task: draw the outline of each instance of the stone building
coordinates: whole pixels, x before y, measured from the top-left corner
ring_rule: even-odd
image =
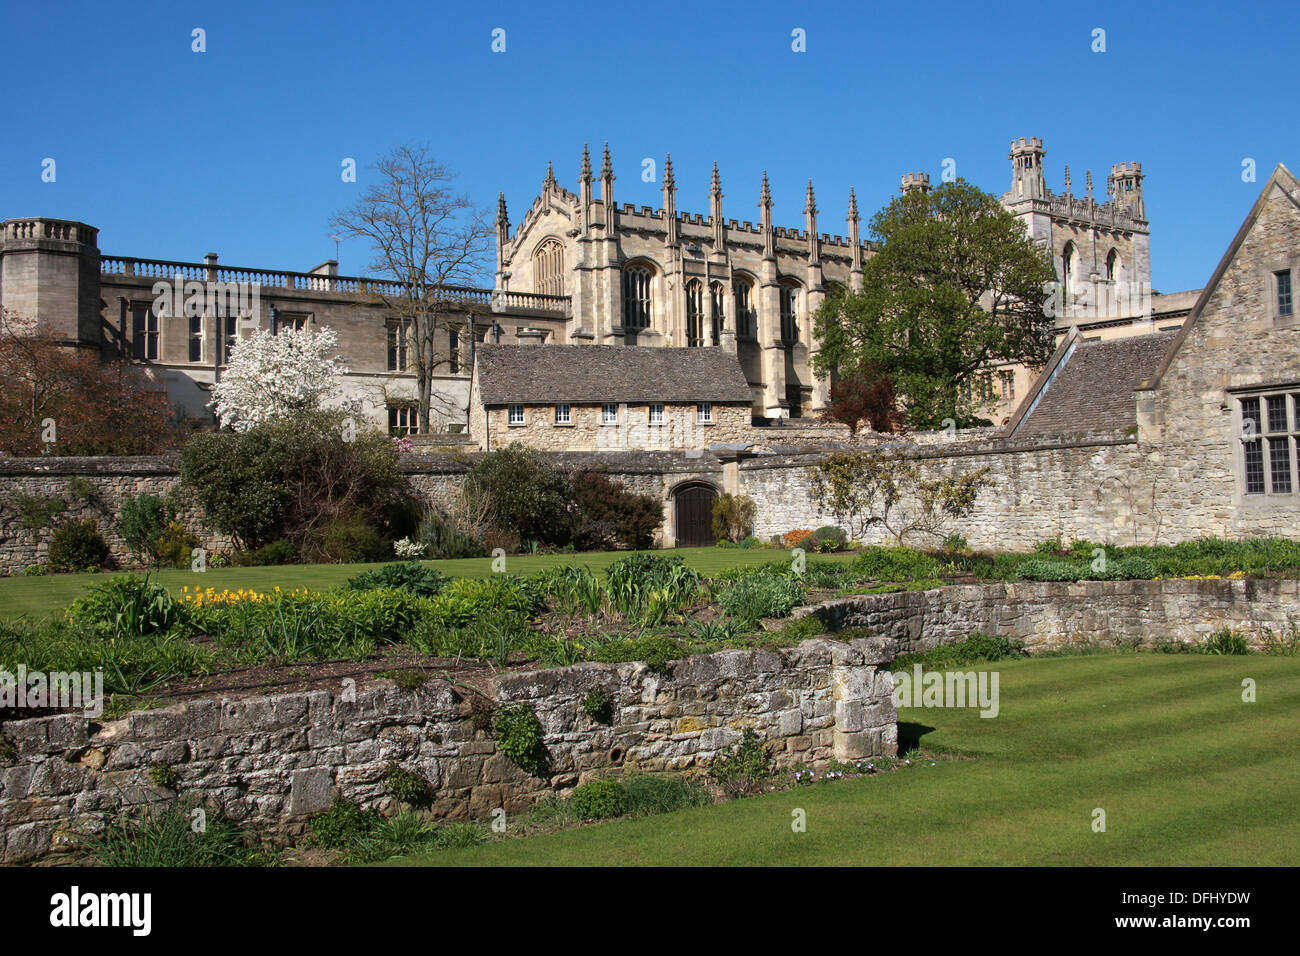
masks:
[[[560,348],[487,344],[478,346],[471,389],[470,430],[479,448],[490,451],[514,442],[549,451],[663,450],[703,449],[713,445],[748,444],[752,439],[751,393],[735,354],[714,346],[685,350],[651,349],[625,350],[619,347],[587,344]]]
[[[576,194],[559,185],[549,164],[540,194],[512,230],[503,195],[498,200],[495,289],[444,289],[447,312],[438,331],[433,407],[425,431],[465,428],[469,418],[472,354],[477,344],[715,347],[735,355],[749,389],[756,424],[806,419],[825,408],[829,383],[811,373],[816,347],[810,319],[835,284],[858,289],[873,245],[862,240],[854,190],[848,190],[845,235],[822,233],[812,182],[806,189],[802,228],[775,226],[766,174],[757,186],[757,220],[724,219],[721,174],[713,168],[707,215],[677,211],[677,179],[670,158],[663,166],[661,208],[615,203],[613,163],[606,146],[598,178],[584,146]],[[212,253],[199,263],[100,254],[97,228],[75,221],[31,217],[0,223],[0,304],[72,344],[148,364],[181,414],[210,418],[209,399],[235,344],[252,329],[326,325],[337,333],[342,360],[349,370],[338,399],[358,399],[371,422],[404,433],[417,429],[411,335],[382,302],[397,286],[383,280],[342,276],[332,260],[302,273],[225,265]],[[1012,187],[1001,200],[1050,251],[1058,273],[1061,335],[1076,325],[1087,339],[1129,336],[1179,326],[1196,295],[1151,296],[1149,242],[1140,163],[1112,166],[1104,203],[1093,200],[1091,172],[1084,199],[1072,196],[1068,167],[1060,194],[1046,188],[1042,140],[1024,137],[1011,144]],[[972,384],[985,400],[984,414],[999,423],[1013,413],[1038,371],[1008,366],[989,369]],[[909,172],[901,181],[903,191],[930,189],[929,175]]]
[[[810,321],[833,284],[861,288],[863,264],[876,250],[861,238],[860,217],[852,188],[849,192],[845,236],[818,233],[818,208],[811,180],[806,191],[803,229],[775,226],[766,173],[757,189],[759,219],[741,222],[723,217],[721,177],[714,165],[708,215],[677,211],[677,179],[669,155],[663,167],[662,204],[658,209],[615,202],[613,163],[606,143],[598,179],[594,177],[589,149],[584,145],[576,194],[558,184],[550,163],[539,194],[512,231],[504,194],[498,198],[496,289],[569,296],[573,308],[556,342],[654,346],[717,346],[737,353],[753,394],[753,411],[759,419],[795,418],[820,412],[828,402],[828,382],[813,374],[810,362],[817,348]],[[1032,136],[1011,143],[1012,188],[1000,198],[1004,206],[1025,223],[1028,234],[1048,250],[1057,272],[1058,288],[1043,291],[1057,317],[1061,335],[1077,325],[1091,338],[1131,336],[1176,326],[1190,309],[1195,295],[1157,296],[1151,290],[1149,238],[1139,162],[1115,164],[1108,178],[1106,201],[1095,201],[1090,170],[1084,198],[1074,198],[1067,166],[1063,193],[1050,192],[1044,176],[1042,140]],[[1014,410],[1038,370],[1006,365],[991,368],[972,385],[985,398],[984,413],[1001,422]],[[901,177],[901,192],[931,190],[930,176],[918,171]]]

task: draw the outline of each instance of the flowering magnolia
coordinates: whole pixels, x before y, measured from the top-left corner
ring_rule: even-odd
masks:
[[[273,335],[269,330],[257,329],[249,337],[240,339],[233,350],[230,362],[221,379],[213,388],[213,407],[222,425],[243,431],[280,416],[318,407],[323,399],[339,390],[339,378],[349,371],[334,353],[337,339],[332,330],[323,327],[319,330],[285,328]]]

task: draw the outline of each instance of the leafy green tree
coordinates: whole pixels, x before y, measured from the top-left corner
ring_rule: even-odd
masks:
[[[505,448],[486,454],[476,462],[467,475],[463,494],[472,501],[478,501],[491,514],[496,527],[518,536],[521,541],[563,545],[571,540],[578,513],[571,486],[566,477],[549,464],[540,451],[517,444],[511,444]]]
[[[870,233],[879,243],[879,252],[865,263],[862,291],[841,290],[829,296],[814,318],[821,347],[814,364],[818,372],[851,375],[862,369],[892,377],[905,404],[911,426],[936,429],[949,417],[959,425],[988,424],[974,417],[981,397],[971,388],[975,374],[995,362],[1043,365],[1054,347],[1054,321],[1044,312],[1045,285],[1056,277],[1046,254],[1028,237],[1022,224],[993,197],[960,179],[925,193],[915,191],[894,199],[871,219]]]
[[[306,561],[354,559],[344,552],[361,548],[371,560],[391,553],[390,540],[413,531],[419,519],[419,509],[405,476],[400,472],[391,440],[377,429],[356,429],[345,413],[335,410],[322,410],[269,420],[241,432],[223,431],[197,435],[181,449],[180,468],[183,485],[195,495],[210,524],[252,550],[286,538]]]

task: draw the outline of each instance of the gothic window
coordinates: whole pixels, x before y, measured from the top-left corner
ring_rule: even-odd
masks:
[[[711,287],[712,304],[713,308],[712,330],[712,345],[717,346],[720,342],[720,335],[725,316],[725,289],[723,284],[719,282],[714,282]]]
[[[394,320],[389,322],[387,326],[387,370],[395,372],[403,372],[407,370],[408,358],[409,321]]]
[[[136,359],[149,360],[157,360],[159,353],[159,325],[158,316],[150,304],[140,304],[132,303],[133,321],[133,354]]]
[[[787,347],[792,346],[797,343],[799,335],[798,322],[798,313],[800,289],[796,286],[789,284],[782,286],[780,290],[780,319],[782,344]]]
[[[1075,253],[1075,248],[1073,242],[1068,242],[1065,246],[1063,250],[1061,259],[1062,263],[1062,281],[1063,285],[1067,291],[1070,289],[1073,271],[1073,261]]]
[[[626,330],[638,331],[651,327],[652,303],[651,289],[652,273],[649,268],[639,265],[626,267],[623,274],[624,308],[623,323]]]
[[[534,275],[536,292],[546,295],[564,295],[564,250],[559,240],[552,238],[542,243],[534,254]]]
[[[1119,277],[1119,256],[1117,250],[1112,249],[1107,256],[1105,266],[1107,280],[1116,281]]]
[[[1242,425],[1243,473],[1246,495],[1272,495],[1291,494],[1295,485],[1295,443],[1300,432],[1300,395],[1283,393],[1244,397],[1240,401]]]
[[[756,337],[757,331],[757,319],[752,303],[752,283],[742,278],[733,281],[733,293],[735,297],[736,319],[736,334],[739,336]]]
[[[688,346],[695,347],[704,345],[704,303],[703,284],[698,280],[692,280],[686,286],[686,304],[687,322],[686,337]]]

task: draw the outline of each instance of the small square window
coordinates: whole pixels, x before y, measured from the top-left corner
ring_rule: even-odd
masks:
[[[648,420],[650,425],[662,425],[664,422],[664,405],[661,403],[653,403],[649,405],[649,413]]]
[[[519,426],[525,424],[524,409],[524,405],[520,404],[512,404],[508,406],[508,426]]]
[[[606,425],[611,424],[617,424],[618,420],[618,404],[602,404],[601,423]]]
[[[557,404],[555,407],[555,424],[560,425],[564,425],[571,424],[571,406],[568,404]]]
[[[697,423],[713,423],[713,407],[712,403],[701,403],[697,405]]]
[[[1294,311],[1292,288],[1292,279],[1290,269],[1275,273],[1277,304],[1277,313],[1279,317],[1289,317],[1293,315]]]

